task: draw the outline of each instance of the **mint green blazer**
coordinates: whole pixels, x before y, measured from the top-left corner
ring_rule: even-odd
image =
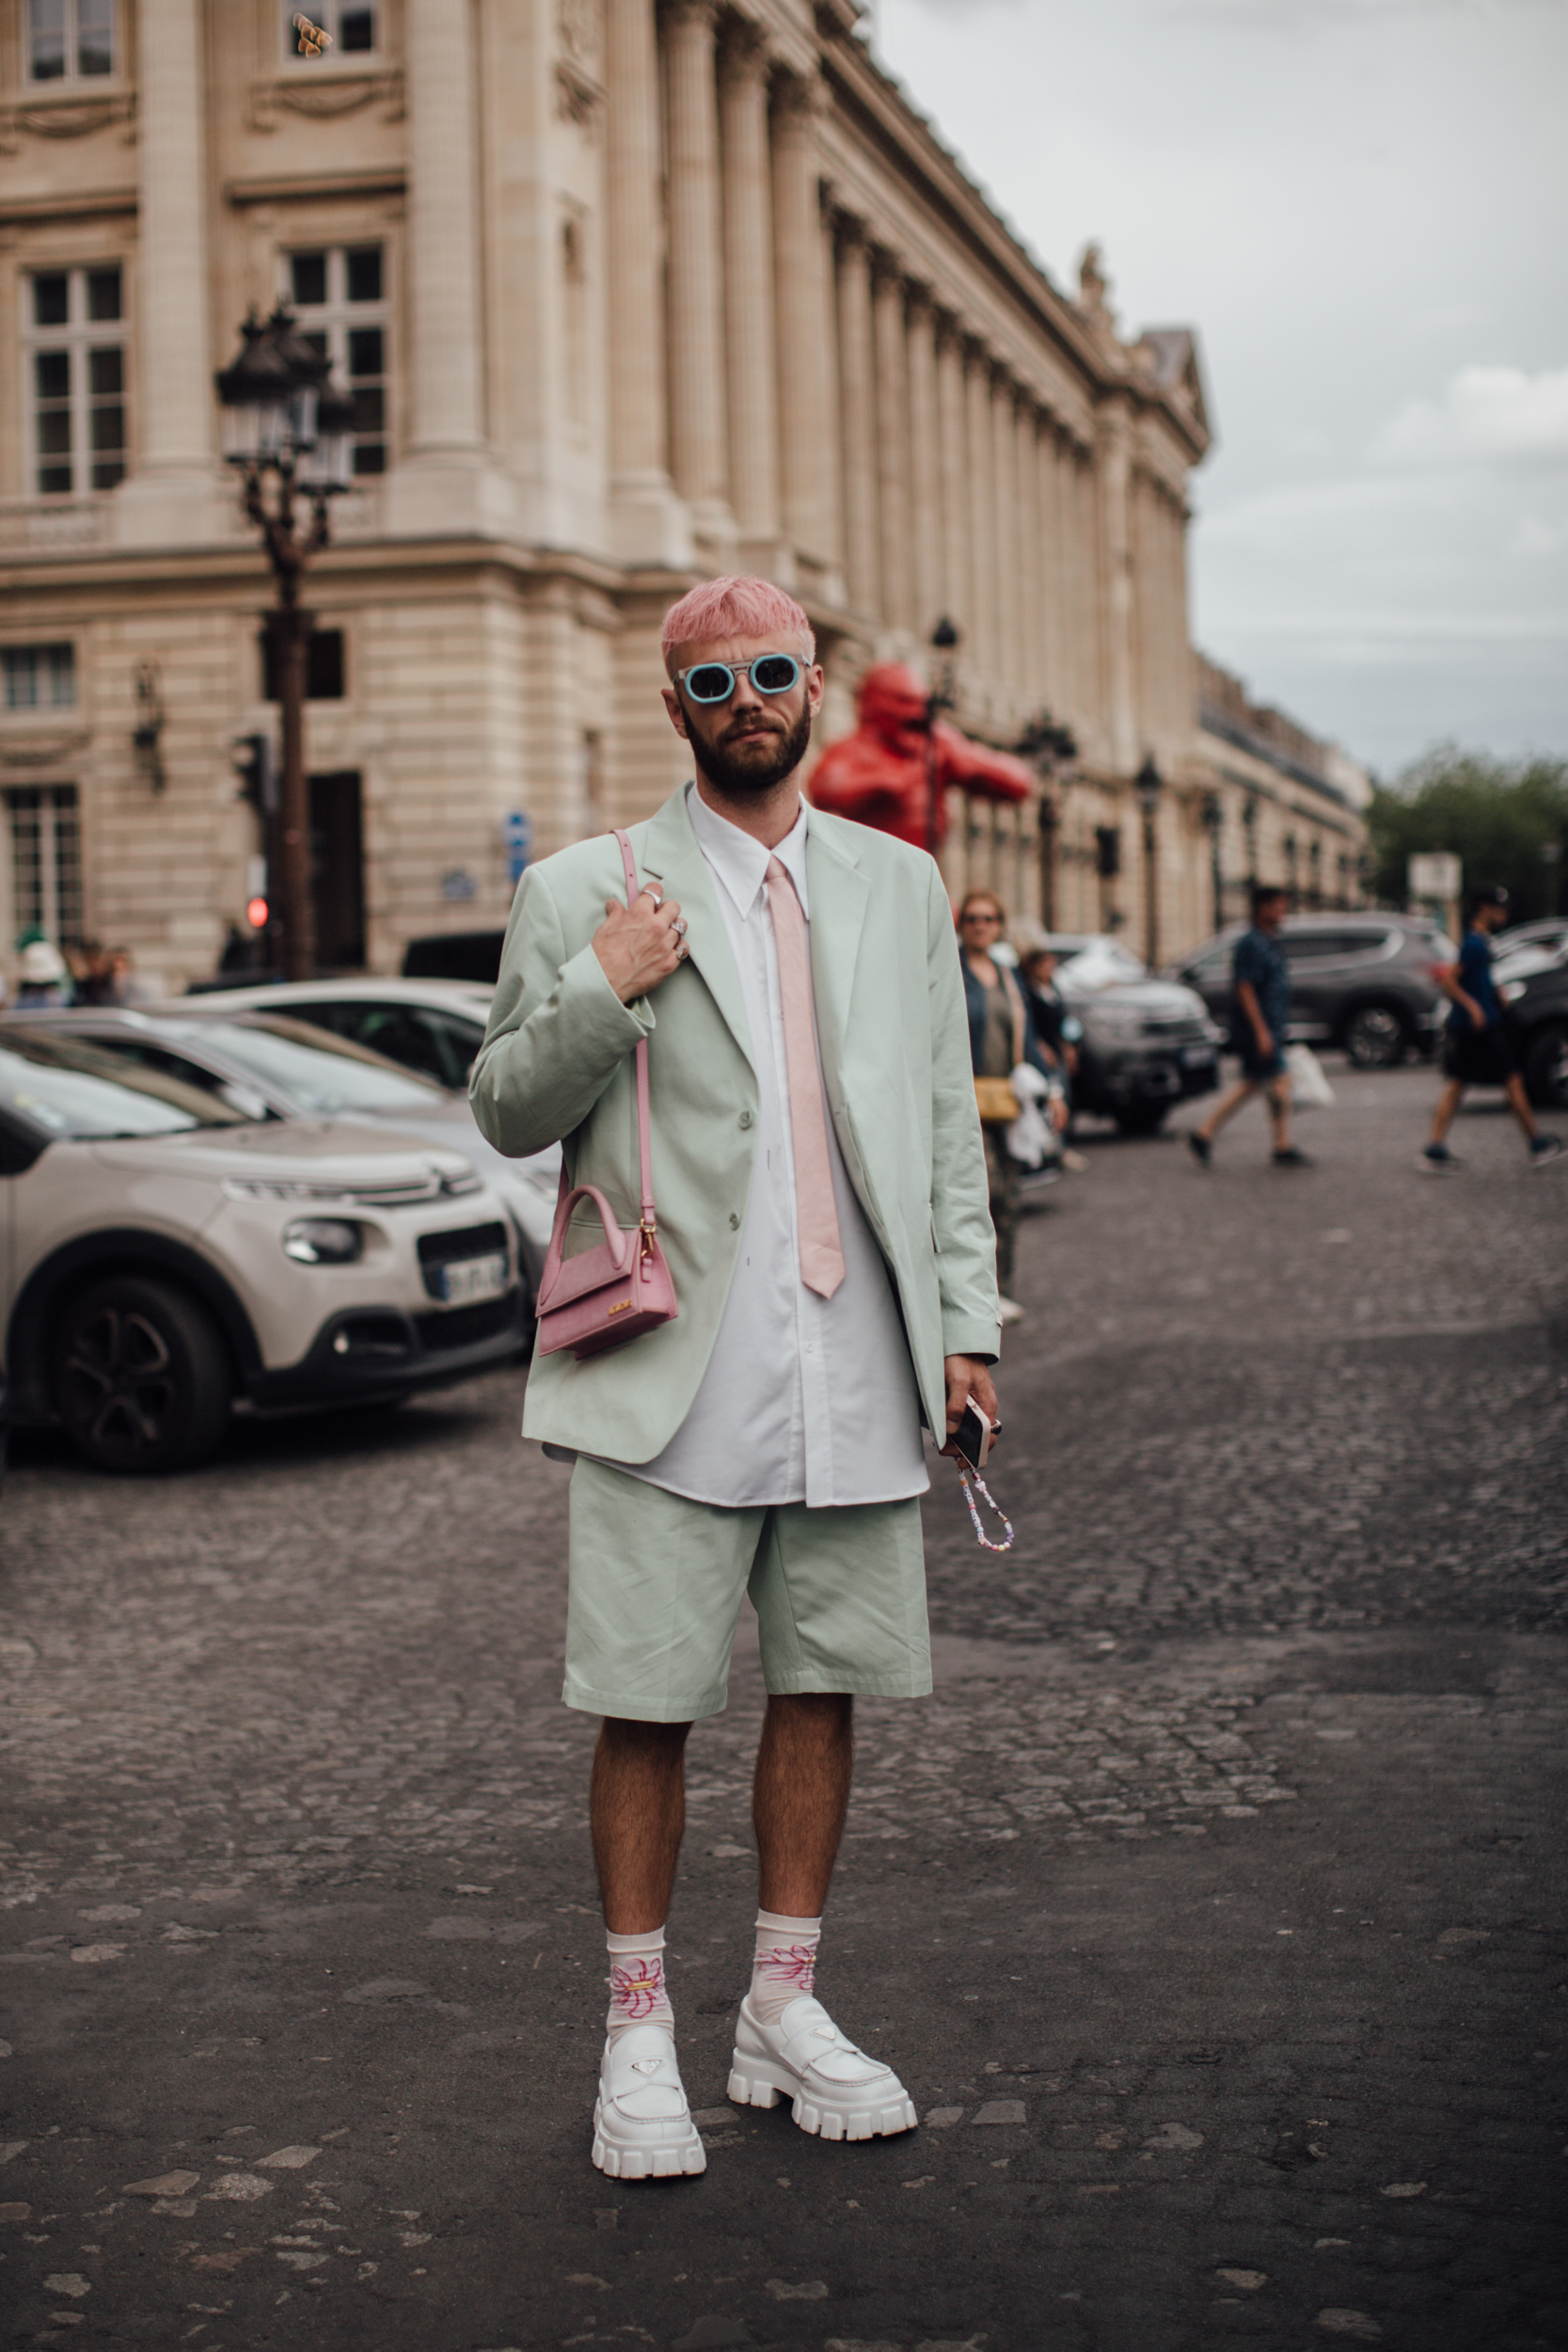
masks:
[[[666,1446],[689,1412],[711,1354],[734,1272],[752,1170],[758,1094],[739,981],[709,871],[688,819],[683,790],[630,833],[640,878],[657,882],[689,919],[689,959],[648,996],[624,1006],[609,984],[591,945],[609,898],[626,895],[620,850],[610,834],[580,842],[527,869],[515,900],[485,1041],[473,1067],[469,1096],[480,1129],[501,1152],[521,1157],[561,1140],[571,1182],[601,1188],[628,1232],[639,1220],[634,1046],[649,1041],[654,1183],[660,1238],[673,1279],[679,1317],[620,1348],[579,1362],[564,1352],[535,1359],[527,1390],[526,1437],[628,1462],[648,1462]],[[812,810],[807,857],[814,997],[828,1103],[847,1174],[893,1276],[927,1424],[945,1429],[945,1354],[996,1358],[999,1327],[994,1244],[959,963],[949,905],[938,867],[922,850],[838,817]],[[599,1239],[597,1216],[584,1203],[573,1217],[583,1248]]]

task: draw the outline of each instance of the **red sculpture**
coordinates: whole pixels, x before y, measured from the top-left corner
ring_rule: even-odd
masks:
[[[928,692],[915,673],[902,663],[882,663],[866,670],[856,691],[860,724],[855,734],[827,747],[813,772],[809,790],[815,805],[883,831],[920,848],[939,848],[946,833],[945,791],[949,786],[996,801],[1022,802],[1035,789],[1035,775],[1020,759],[975,742],[940,719],[928,726]],[[930,805],[929,771],[934,769],[935,810]]]

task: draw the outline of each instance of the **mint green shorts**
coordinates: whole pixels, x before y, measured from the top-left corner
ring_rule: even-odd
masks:
[[[802,1504],[729,1509],[691,1501],[581,1456],[570,1486],[570,1572],[564,1703],[582,1711],[621,1719],[670,1723],[697,1720],[724,1710],[732,1646],[743,1597],[749,1594],[758,1616],[765,1685],[770,1693],[837,1692],[896,1697],[923,1696],[932,1691],[919,1500],[809,1510]]]

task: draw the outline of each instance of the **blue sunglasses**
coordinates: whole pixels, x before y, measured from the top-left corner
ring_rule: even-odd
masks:
[[[801,664],[793,657],[780,653],[768,653],[743,663],[733,665],[716,661],[699,663],[675,674],[675,682],[684,688],[692,702],[709,707],[726,702],[735,691],[737,678],[748,677],[757,693],[773,697],[789,691],[801,676]]]

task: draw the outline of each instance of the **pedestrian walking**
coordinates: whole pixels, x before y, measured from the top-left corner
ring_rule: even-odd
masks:
[[[1232,959],[1233,1021],[1232,1041],[1242,1061],[1242,1080],[1219,1100],[1205,1122],[1187,1136],[1189,1149],[1201,1165],[1209,1167],[1217,1132],[1243,1104],[1261,1093],[1271,1122],[1273,1165],[1296,1168],[1312,1163],[1291,1140],[1291,1084],[1285,1055],[1291,995],[1288,967],[1277,939],[1288,909],[1288,893],[1272,885],[1255,884],[1252,891],[1252,926],[1237,943]]]
[[[1502,885],[1486,885],[1474,892],[1457,962],[1435,973],[1440,987],[1450,1001],[1444,1045],[1445,1085],[1437,1102],[1431,1136],[1420,1158],[1423,1168],[1441,1172],[1460,1166],[1445,1140],[1466,1087],[1501,1087],[1525,1135],[1531,1165],[1542,1166],[1564,1153],[1560,1139],[1539,1131],[1512,1048],[1492,973],[1492,935],[1508,925],[1510,896]]]
[[[729,2096],[767,2107],[786,2097],[805,2132],[856,2140],[912,2127],[916,2113],[894,2070],[856,2047],[814,1995],[819,1931],[850,1790],[854,1696],[919,1697],[931,1690],[918,1496],[927,1487],[919,1426],[950,1436],[971,1400],[994,1422],[998,1316],[985,1168],[950,911],[938,868],[925,851],[804,804],[799,777],[824,685],[806,612],[770,582],[723,578],[695,588],[665,615],[666,709],[691,752],[696,777],[623,839],[583,841],[529,867],[513,911],[489,1027],[470,1081],[478,1123],[496,1147],[516,1156],[562,1141],[580,1282],[592,1276],[600,1194],[616,1229],[672,1285],[640,1338],[600,1353],[538,1352],[529,1384],[523,1432],[573,1461],[564,1703],[601,1717],[590,1810],[610,1957],[610,2003],[592,2144],[594,2164],[622,2179],[702,2171],[706,2161],[681,2084],[663,1946],[684,1820],[684,1753],[692,1723],[723,1710],[734,1628],[748,1591],[756,1609],[768,1700],[752,1790],[761,1882],[752,1975],[736,2024]],[[639,1171],[643,1073],[652,1157]]]
[[[1050,1078],[1037,1045],[1025,998],[1015,974],[991,951],[1001,944],[1006,930],[1006,913],[996,894],[984,889],[968,892],[958,911],[958,933],[975,1092],[983,1132],[990,1215],[996,1236],[996,1270],[1002,1323],[1020,1321],[1024,1311],[1011,1296],[1022,1171],[1006,1149],[1006,1133],[1022,1108],[1010,1079],[1016,1067],[1028,1061]]]
[[[23,945],[19,958],[19,986],[16,999],[19,1009],[64,1008],[71,1003],[71,983],[69,966],[55,945],[40,933],[36,933]]]
[[[1054,1087],[1050,1116],[1060,1136],[1070,1136],[1073,1107],[1072,1088],[1079,1057],[1073,1036],[1067,1034],[1070,1023],[1076,1035],[1078,1026],[1056,985],[1057,953],[1048,943],[1028,947],[1020,960],[1020,979],[1039,1051]],[[1067,1145],[1062,1152],[1062,1166],[1075,1172],[1085,1172],[1089,1163],[1084,1154]]]

